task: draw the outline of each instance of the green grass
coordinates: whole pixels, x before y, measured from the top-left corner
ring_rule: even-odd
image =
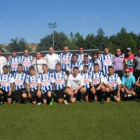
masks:
[[[103,139],[106,140],[136,140],[140,139],[140,104],[134,101],[125,102],[122,101],[118,103],[113,102],[107,103],[103,105],[97,102],[92,104],[90,103],[83,103],[77,102],[73,104],[70,104],[67,106],[63,104],[61,105],[56,103],[52,106],[44,105],[39,106],[30,104],[25,105],[21,105],[14,103],[11,105],[3,104],[5,105],[0,106],[0,140],[63,140],[94,140],[92,139],[99,140]]]

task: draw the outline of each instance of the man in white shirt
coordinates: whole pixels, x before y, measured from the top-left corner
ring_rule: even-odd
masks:
[[[3,72],[3,66],[6,65],[7,65],[7,61],[5,57],[3,56],[2,55],[2,50],[0,48],[0,74],[4,73]]]
[[[48,67],[48,72],[52,73],[55,72],[55,66],[59,61],[60,63],[60,59],[58,54],[54,53],[54,49],[51,45],[51,47],[49,47],[49,53],[45,55],[47,56],[43,57],[46,59]]]
[[[73,70],[73,74],[72,74],[68,77],[67,86],[68,87],[70,88],[71,94],[69,94],[73,96],[70,98],[70,100],[73,104],[76,100],[77,96],[78,95],[80,94],[80,97],[84,97],[83,96],[86,92],[84,88],[84,85],[83,78],[80,74],[79,72],[79,68],[78,67],[74,67]]]
[[[42,67],[43,64],[47,64],[47,61],[43,58],[41,57],[41,53],[42,52],[38,51],[36,53],[36,58],[33,60],[32,65],[34,66],[35,70],[35,72],[40,74],[41,73],[43,72]]]

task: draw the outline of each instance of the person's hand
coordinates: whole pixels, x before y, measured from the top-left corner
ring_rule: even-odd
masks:
[[[74,92],[75,96],[76,95],[78,91],[77,88]]]
[[[39,89],[37,92],[37,95],[41,96],[39,95],[41,95],[41,91]]]
[[[100,86],[99,85],[96,89],[96,90],[100,90]]]
[[[11,54],[9,57],[8,55],[8,60],[12,58]]]
[[[29,93],[28,97],[31,98],[31,94]]]
[[[11,92],[10,93],[9,91],[8,96],[11,96]]]

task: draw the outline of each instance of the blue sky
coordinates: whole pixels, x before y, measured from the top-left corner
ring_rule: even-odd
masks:
[[[140,0],[0,0],[0,43],[9,43],[11,38],[22,37],[28,42],[31,43],[33,42],[36,43],[40,42],[40,39],[51,33],[52,33],[52,29],[48,28],[48,22],[56,22],[58,26],[55,31],[61,32],[62,31],[69,35],[71,31],[74,33],[79,32],[85,37],[87,34],[92,33],[96,34],[99,28],[103,28],[105,32],[105,35],[109,36],[118,32],[119,32],[122,27],[126,28],[128,32],[132,31],[136,33],[140,33]]]

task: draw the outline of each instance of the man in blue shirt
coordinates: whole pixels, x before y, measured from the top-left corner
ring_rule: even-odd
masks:
[[[124,97],[128,97],[135,96],[135,93],[133,87],[134,86],[136,82],[135,77],[131,74],[129,69],[127,69],[129,68],[125,69],[125,74],[122,78],[122,85],[121,92],[124,93]]]

